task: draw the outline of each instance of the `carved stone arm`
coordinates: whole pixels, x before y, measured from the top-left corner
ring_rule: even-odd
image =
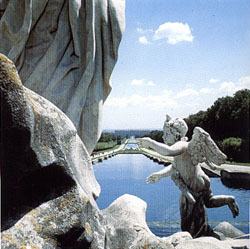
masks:
[[[217,165],[213,163],[208,160],[207,159],[205,163],[213,170],[215,170],[219,167]]]
[[[159,171],[153,173],[148,177],[146,182],[149,183],[154,183],[158,182],[161,178],[167,177],[172,175],[173,169],[172,170],[172,165],[168,165],[170,166],[166,167],[163,169]]]
[[[169,146],[165,144],[161,143],[151,139],[152,138],[145,137],[147,138],[139,138],[137,139],[142,147],[149,148],[151,148],[160,154],[164,156],[175,156],[179,155],[184,152],[183,151],[185,147],[185,142],[178,142],[173,145]]]

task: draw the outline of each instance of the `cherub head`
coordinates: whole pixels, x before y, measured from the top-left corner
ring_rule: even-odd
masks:
[[[186,124],[184,120],[180,118],[176,118],[172,119],[169,115],[166,115],[166,121],[164,122],[163,133],[163,139],[165,144],[171,145],[178,141],[185,140],[186,140],[186,138],[185,136],[188,130],[187,124]]]

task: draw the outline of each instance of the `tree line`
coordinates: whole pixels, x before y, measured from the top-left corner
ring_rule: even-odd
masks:
[[[115,135],[114,133],[104,132],[103,132],[99,140],[94,149],[94,153],[97,152],[111,149],[115,147],[117,145],[121,145],[124,141],[126,138],[126,136],[122,135]]]
[[[236,161],[245,162],[249,162],[249,113],[250,93],[250,89],[244,89],[236,92],[233,97],[228,96],[217,99],[212,106],[205,111],[201,111],[195,114],[191,115],[187,118],[185,120],[189,128],[188,134],[187,135],[190,140],[191,138],[194,127],[198,126],[202,128],[207,131],[218,145],[223,152],[230,158]]]
[[[163,132],[160,130],[151,130],[153,131],[149,131],[151,132],[142,136],[136,136],[136,138],[141,137],[149,137],[156,141],[163,143],[163,137],[162,139],[163,135]]]
[[[121,144],[121,140],[122,141],[128,136],[122,135],[117,135],[113,133],[105,132],[104,131],[101,135],[101,136],[98,142],[110,142],[115,141],[118,143],[116,144]]]

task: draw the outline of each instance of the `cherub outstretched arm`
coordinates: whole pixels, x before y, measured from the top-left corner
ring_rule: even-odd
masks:
[[[140,145],[145,148],[151,148],[153,149],[160,154],[164,156],[175,156],[179,155],[184,152],[183,151],[184,147],[184,143],[182,142],[178,142],[170,146],[166,145],[167,144],[160,143],[148,137],[144,137],[146,138],[137,138],[137,141],[139,141]]]
[[[174,168],[172,164],[167,167],[157,172],[152,173],[147,179],[146,183],[155,183],[159,181],[162,178],[166,177],[171,176],[171,178],[180,190],[190,201],[190,202],[194,204],[196,202],[193,196],[190,192],[186,184],[185,184],[180,176],[179,172]]]
[[[208,160],[205,161],[206,165],[207,165],[213,170],[215,170],[219,167],[217,165],[213,163]]]
[[[158,182],[161,178],[167,177],[172,175],[173,171],[172,166],[172,164],[159,171],[155,172],[148,176],[146,182],[149,183],[154,183]]]

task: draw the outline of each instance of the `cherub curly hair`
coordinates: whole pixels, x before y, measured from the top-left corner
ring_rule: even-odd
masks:
[[[169,127],[170,131],[176,135],[176,141],[184,140],[188,140],[187,139],[185,136],[188,130],[188,127],[186,123],[183,119],[179,118],[173,118],[173,119],[168,115],[166,115],[166,121],[165,119],[163,130],[165,127]]]

